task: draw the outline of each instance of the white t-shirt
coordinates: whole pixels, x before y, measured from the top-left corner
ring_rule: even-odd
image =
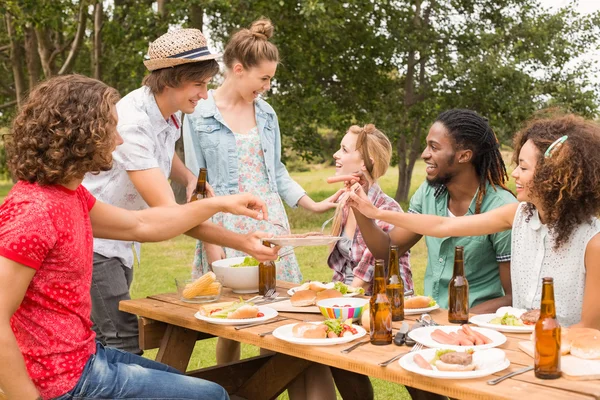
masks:
[[[528,203],[521,203],[518,208],[513,222],[512,235],[512,251],[511,274],[513,306],[518,308],[535,309],[540,309],[542,277],[552,277],[554,281],[554,293],[558,322],[563,326],[569,326],[578,323],[581,319],[586,272],[585,265],[585,255],[586,247],[590,239],[600,232],[600,221],[594,217],[590,223],[583,223],[575,228],[568,241],[555,251],[554,246],[554,238],[549,232],[548,227],[541,223],[536,209],[530,217],[524,206]]]
[[[175,143],[180,136],[180,122],[179,115],[172,115],[167,121],[163,118],[153,95],[147,86],[133,91],[121,99],[116,106],[119,119],[117,129],[124,142],[113,153],[113,166],[111,170],[96,175],[87,174],[84,179],[83,184],[99,201],[130,210],[140,210],[149,208],[129,178],[127,171],[133,171],[159,168],[168,179],[170,175],[175,148]],[[120,258],[124,265],[131,268],[133,264],[133,253],[131,248],[133,244],[139,261],[140,243],[132,242],[102,239],[94,238],[94,252],[110,258],[115,257]]]

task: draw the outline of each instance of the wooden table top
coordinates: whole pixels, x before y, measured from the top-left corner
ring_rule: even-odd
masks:
[[[540,399],[600,399],[600,381],[575,381],[562,378],[554,380],[543,380],[535,378],[533,371],[508,379],[494,386],[485,383],[494,376],[464,380],[449,380],[429,378],[406,371],[396,362],[382,368],[377,364],[398,354],[411,351],[409,347],[392,345],[384,346],[364,345],[348,354],[341,354],[340,350],[350,346],[358,341],[339,345],[327,346],[306,346],[296,345],[274,338],[271,334],[260,338],[259,333],[269,331],[297,320],[323,320],[323,316],[316,314],[290,313],[279,312],[288,319],[266,325],[237,330],[233,327],[207,323],[194,317],[200,305],[181,302],[175,293],[152,295],[147,298],[123,301],[119,304],[121,310],[157,321],[238,341],[292,356],[366,375],[372,377],[434,392],[454,398],[469,399],[511,399],[526,396],[527,400]],[[498,348],[504,349],[511,364],[507,369],[493,375],[500,376],[533,364],[533,359],[518,349],[518,342],[529,339],[529,334],[504,333],[507,337],[507,342]],[[430,313],[436,322],[445,325],[449,325],[446,311],[437,310]],[[219,302],[239,299],[240,295],[232,293],[229,289],[224,289]],[[278,281],[278,291],[283,294],[290,288],[297,285]],[[411,323],[419,318],[415,316],[406,316],[406,321]],[[402,322],[394,322],[393,327],[398,329]],[[242,295],[244,299],[254,295]]]

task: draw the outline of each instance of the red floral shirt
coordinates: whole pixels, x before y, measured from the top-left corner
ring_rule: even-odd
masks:
[[[0,255],[36,270],[35,274],[18,309],[11,318],[11,326],[24,359],[30,377],[44,398],[57,397],[71,390],[76,384],[90,355],[95,353],[95,334],[91,329],[90,313],[91,309],[90,289],[92,273],[93,245],[89,212],[95,203],[95,198],[81,185],[74,191],[58,185],[42,186],[20,181],[12,189],[0,207]]]
[[[335,245],[328,259],[328,265],[334,272],[333,281],[339,281],[344,282],[345,278],[345,270],[347,262],[350,262],[353,268],[354,276],[359,278],[366,282],[372,282],[374,273],[375,258],[367,247],[361,232],[357,225],[350,252],[350,256],[351,260],[347,260]],[[385,194],[377,184],[373,184],[369,190],[368,196],[374,206],[380,209],[402,212],[400,205],[392,198]],[[408,251],[400,257],[399,264],[405,290],[413,289],[412,273],[410,268],[409,255]],[[394,226],[379,220],[375,223],[385,232],[389,232]],[[344,208],[341,227],[344,228],[348,215],[348,210]],[[366,292],[370,295],[372,285]]]

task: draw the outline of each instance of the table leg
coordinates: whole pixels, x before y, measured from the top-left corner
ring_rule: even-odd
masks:
[[[242,385],[235,395],[248,399],[275,399],[285,390],[287,386],[310,366],[311,362],[303,359],[279,353],[274,355]]]
[[[156,357],[156,361],[166,364],[179,370],[185,373],[193,350],[198,337],[198,332],[193,330],[182,328],[170,324],[167,328],[161,341],[158,353]]]

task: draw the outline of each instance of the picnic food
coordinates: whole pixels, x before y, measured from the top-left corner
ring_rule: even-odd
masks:
[[[412,297],[405,298],[404,303],[404,308],[411,309],[415,309],[431,307],[437,303],[431,297],[425,296],[414,296]]]
[[[475,370],[476,366],[473,362],[472,356],[471,352],[458,352],[450,350],[440,350],[445,353],[440,355],[438,360],[435,361],[435,365],[439,370],[446,371],[470,371]],[[436,356],[437,358],[437,351]]]
[[[515,316],[505,312],[504,316],[494,318],[488,322],[491,324],[495,324],[509,326],[524,326],[524,324],[521,319]]]
[[[292,306],[297,307],[302,307],[314,305],[316,302],[317,293],[311,290],[301,290],[303,291],[298,291],[293,294],[290,299]]]
[[[235,302],[220,308],[205,306],[200,308],[200,314],[211,318],[228,319],[244,319],[261,317],[263,316],[258,307],[255,306],[251,303],[247,303],[241,299],[239,302]]]
[[[320,339],[331,338],[337,338],[347,336],[351,336],[357,334],[358,332],[352,325],[351,320],[343,321],[335,319],[325,320],[322,324],[302,323],[296,324],[292,329],[292,333],[295,337],[304,338]]]
[[[492,340],[480,333],[472,329],[467,325],[463,325],[458,331],[447,333],[440,329],[434,330],[431,334],[431,338],[438,343],[459,346],[474,346],[488,344],[492,343]]]
[[[211,284],[216,281],[216,275],[212,271],[205,274],[199,278],[195,281],[186,286],[182,293],[182,296],[187,299],[192,299],[197,296],[203,295],[203,291],[208,289]]]
[[[525,325],[535,325],[535,324],[538,320],[540,316],[540,310],[538,309],[534,309],[520,315],[520,318]]]
[[[256,259],[250,256],[248,256],[244,258],[243,262],[236,264],[234,264],[230,266],[231,268],[238,267],[244,267],[257,266],[259,265],[259,261]]]
[[[328,328],[324,325],[317,325],[309,323],[300,323],[293,326],[292,332],[295,337],[302,338],[310,338],[325,339],[327,336],[327,332]]]
[[[334,289],[327,289],[317,293],[316,298],[316,302],[320,301],[325,299],[332,298],[342,297],[342,294],[338,291]]]
[[[579,358],[586,359],[595,360],[600,359],[600,331],[596,334],[585,334],[578,336],[571,342],[571,346],[570,351],[572,355]]]
[[[347,285],[342,282],[335,282],[334,285],[333,289],[337,290],[343,295],[350,293],[356,293],[360,295],[364,294],[364,289],[360,287],[355,287]]]
[[[361,316],[361,324],[368,332],[370,329],[370,312],[369,308],[370,306],[368,303],[363,310],[363,312]]]
[[[320,292],[329,289],[336,289],[343,295],[354,293],[360,294],[364,294],[364,289],[359,287],[353,287],[345,284],[341,282],[333,282],[325,283],[317,281],[309,281],[304,283],[300,286],[293,289],[295,293],[296,292],[306,290],[311,290],[316,292]]]
[[[420,354],[416,354],[413,358],[413,359],[418,366],[425,369],[433,370],[429,362],[426,361]]]
[[[318,293],[319,292],[328,289],[328,286],[324,284],[321,282],[316,281],[312,281],[308,283],[309,290],[311,290]]]

